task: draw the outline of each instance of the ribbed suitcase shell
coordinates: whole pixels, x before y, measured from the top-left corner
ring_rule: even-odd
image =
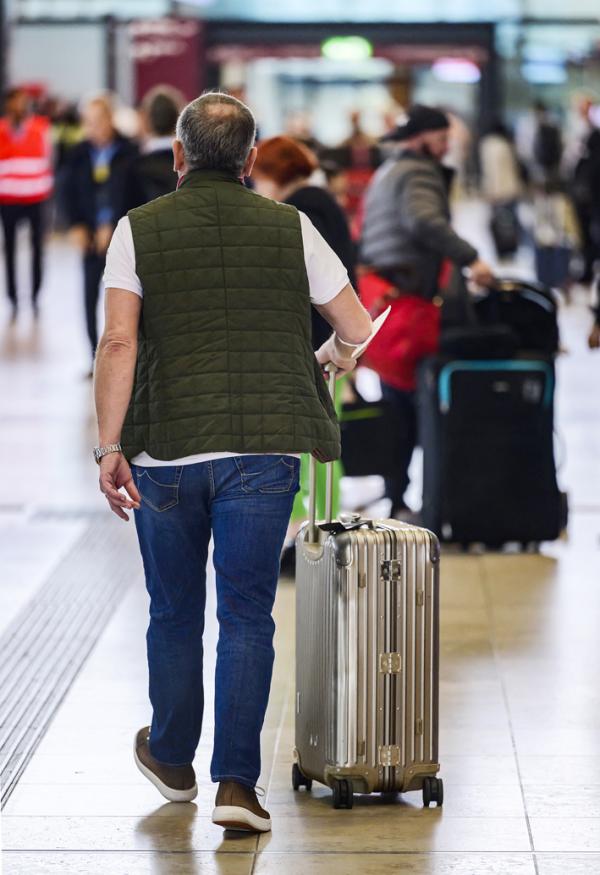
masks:
[[[307,526],[298,534],[296,585],[297,594],[296,743],[295,755],[302,774],[332,787],[336,779],[351,779],[355,792],[421,790],[425,776],[434,776],[439,771],[438,756],[439,575],[439,544],[432,532],[388,519],[334,534],[318,529],[319,543],[309,543]]]

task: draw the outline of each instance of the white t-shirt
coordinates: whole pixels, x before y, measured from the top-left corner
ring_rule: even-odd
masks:
[[[324,305],[336,297],[349,282],[347,271],[338,257],[329,246],[306,215],[299,212],[306,268],[308,277],[311,303],[315,305]],[[106,288],[118,288],[132,292],[143,298],[143,290],[141,282],[136,272],[135,252],[130,222],[127,216],[120,220],[114,232],[107,254],[104,276],[104,284]],[[168,465],[187,465],[240,455],[239,453],[224,452],[197,454],[174,460],[166,461],[154,459],[143,451],[132,459],[133,464],[149,467]]]

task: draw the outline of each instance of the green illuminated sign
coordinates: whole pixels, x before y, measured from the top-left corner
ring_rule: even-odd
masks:
[[[360,36],[334,36],[329,38],[322,43],[321,50],[324,57],[332,60],[345,61],[363,61],[373,56],[373,46],[370,41]]]

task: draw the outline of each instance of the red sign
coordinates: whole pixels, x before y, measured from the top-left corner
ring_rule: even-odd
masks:
[[[158,85],[169,85],[180,90],[189,101],[201,93],[203,86],[201,56],[203,49],[203,22],[193,19],[162,18],[136,21],[129,25],[135,81],[135,95],[138,102],[152,88]]]

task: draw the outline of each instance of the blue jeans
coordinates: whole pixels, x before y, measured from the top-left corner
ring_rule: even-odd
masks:
[[[278,579],[280,555],[298,483],[299,461],[292,457],[252,455],[184,466],[145,467],[131,466],[143,502],[135,517],[150,601],[150,622],[147,634],[150,693],[153,715],[149,742],[151,754],[162,763],[176,765],[192,763],[201,734],[204,703],[202,642],[206,593],[206,568],[210,537],[214,536],[214,557],[219,633],[215,687],[215,731],[211,775],[213,782],[232,780],[254,788],[260,773],[260,735],[268,702],[274,657],[272,611]]]

